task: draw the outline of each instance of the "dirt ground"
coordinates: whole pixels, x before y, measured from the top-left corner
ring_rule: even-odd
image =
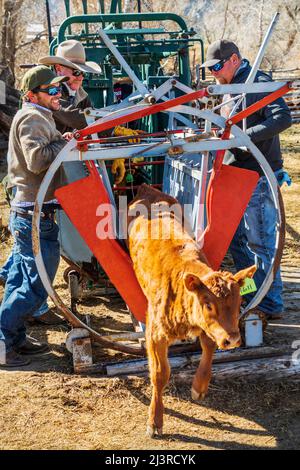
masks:
[[[246,449],[298,449],[300,445],[300,381],[297,377],[273,381],[260,381],[254,378],[229,379],[220,381],[214,377],[207,398],[201,403],[193,402],[190,396],[190,384],[182,370],[174,371],[164,399],[165,409],[164,437],[152,440],[145,435],[146,421],[151,392],[147,376],[124,376],[116,378],[105,378],[96,375],[82,376],[73,373],[71,356],[67,351],[64,344],[68,329],[65,325],[54,327],[28,327],[28,333],[49,343],[52,352],[32,359],[32,364],[21,370],[8,371],[0,370],[1,393],[0,398],[0,449],[107,449],[120,450],[155,449],[159,450]],[[269,324],[265,336],[265,345],[291,345],[292,341],[300,339],[300,217],[299,206],[300,184],[300,125],[296,125],[282,135],[282,145],[286,167],[293,179],[292,187],[283,187],[287,224],[286,243],[282,262],[286,305],[286,318]],[[132,329],[132,324],[123,302],[116,296],[90,296],[84,298],[78,308],[80,313],[92,313],[92,325],[102,333],[117,332]],[[0,214],[2,218],[0,264],[4,262],[12,244],[7,231],[8,208],[1,187],[0,200]],[[66,265],[62,260],[55,283],[58,292],[68,305],[69,299],[67,285],[63,278]],[[123,359],[122,353],[113,353],[95,346],[94,351],[96,360],[107,361]],[[0,286],[0,300],[4,291]]]

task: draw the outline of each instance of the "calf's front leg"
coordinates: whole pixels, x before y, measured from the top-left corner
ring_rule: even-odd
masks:
[[[146,330],[146,335],[148,359],[150,372],[150,376],[152,387],[152,396],[149,411],[149,415],[147,427],[147,435],[152,438],[157,434],[162,436],[163,420],[163,411],[164,411],[162,394],[165,387],[169,380],[170,374],[170,368],[168,360],[168,342],[164,339],[154,341],[151,336],[151,332]]]
[[[212,362],[213,354],[216,348],[215,342],[210,339],[203,331],[200,335],[200,341],[202,349],[202,353],[200,363],[197,370],[193,380],[191,392],[192,399],[196,400],[200,400],[204,399],[207,393],[209,384],[211,379],[211,374]]]

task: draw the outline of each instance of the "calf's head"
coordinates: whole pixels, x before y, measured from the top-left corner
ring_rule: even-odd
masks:
[[[234,275],[228,272],[214,272],[203,277],[199,277],[194,274],[185,274],[184,279],[185,286],[188,291],[194,295],[193,311],[191,321],[193,325],[201,328],[217,345],[219,349],[231,349],[240,346],[241,342],[239,327],[239,317],[241,302],[240,288],[242,287],[246,278],[252,278],[256,270],[256,266],[254,265],[235,274]]]

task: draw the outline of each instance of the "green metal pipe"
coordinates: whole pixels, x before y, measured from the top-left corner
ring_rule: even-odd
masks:
[[[87,0],[82,0],[83,9],[83,13],[86,14],[87,14]]]
[[[187,25],[183,19],[179,16],[175,14],[171,13],[159,13],[127,14],[109,14],[101,15],[97,14],[79,15],[66,18],[61,25],[58,32],[58,43],[59,43],[65,40],[65,33],[66,29],[70,27],[71,24],[100,23],[106,22],[110,23],[113,22],[118,23],[142,21],[174,21],[184,31],[188,31]]]
[[[66,12],[66,16],[67,18],[71,16],[70,5],[70,0],[64,0]],[[71,28],[69,25],[68,29],[68,33],[71,34]]]
[[[70,0],[64,0],[66,12],[66,16],[69,17],[71,16],[70,9]]]
[[[105,14],[105,1],[103,0],[98,0],[99,6],[99,13],[104,14]]]
[[[88,11],[87,0],[82,0],[83,12],[83,14],[87,15]],[[89,33],[88,24],[85,24],[85,33],[87,34]]]
[[[122,11],[122,4],[121,0],[112,0],[111,5],[110,12],[113,13],[117,13],[117,8],[120,14]]]
[[[54,55],[55,55],[55,50],[57,47],[57,38],[54,38],[50,44],[49,48],[49,52],[51,56]]]

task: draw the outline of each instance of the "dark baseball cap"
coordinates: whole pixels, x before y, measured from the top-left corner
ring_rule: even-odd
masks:
[[[232,54],[236,53],[236,54],[240,55],[239,48],[232,42],[227,40],[218,40],[213,43],[208,47],[206,55],[206,61],[200,67],[210,67],[225,59],[225,60],[230,58]]]
[[[41,65],[42,66],[37,66],[30,69],[26,72],[22,79],[21,86],[21,92],[25,93],[41,86],[42,85],[54,85],[58,84],[62,82],[68,81],[69,78],[65,76],[56,76],[54,72],[48,67]]]

